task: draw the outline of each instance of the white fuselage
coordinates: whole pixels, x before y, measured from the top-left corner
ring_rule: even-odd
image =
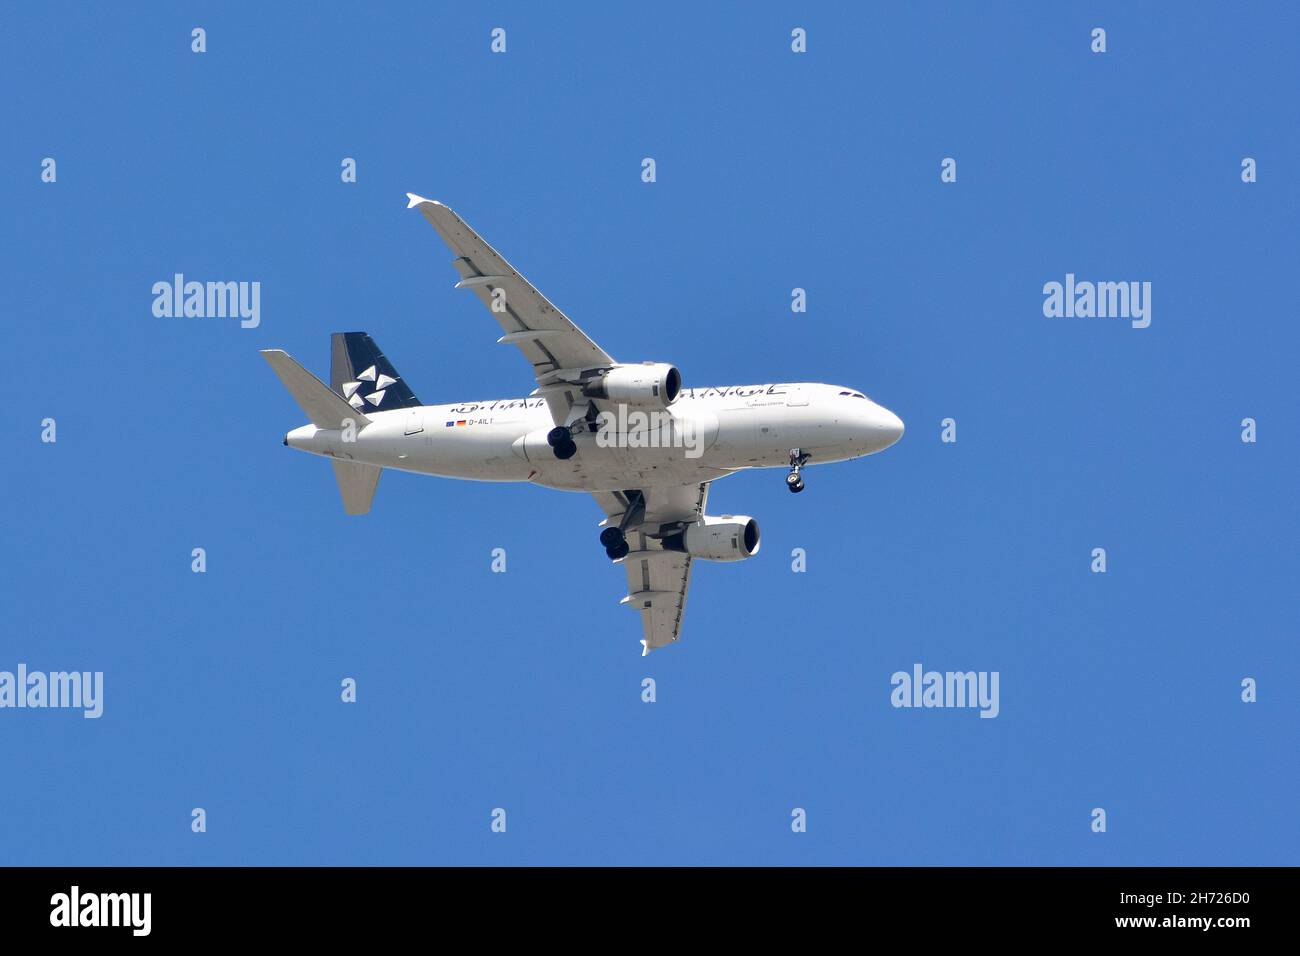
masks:
[[[579,452],[567,461],[557,459],[545,436],[556,425],[542,397],[414,407],[368,414],[371,423],[354,432],[306,425],[288,433],[284,443],[312,453],[423,474],[483,481],[526,481],[563,490],[604,491],[709,481],[742,469],[789,466],[791,449],[800,448],[812,464],[851,459],[879,451],[898,441],[904,427],[896,415],[852,389],[824,384],[797,383],[686,389],[667,410],[620,406],[606,426],[596,432],[575,426],[572,433]]]

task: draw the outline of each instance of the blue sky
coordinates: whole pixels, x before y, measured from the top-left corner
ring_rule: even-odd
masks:
[[[131,13],[30,2],[12,11],[0,42],[9,386],[0,669],[103,670],[106,708],[98,721],[67,711],[0,710],[0,862],[16,864],[1295,864],[1297,762],[1295,292],[1300,12],[1286,3],[1223,11],[1124,4],[871,5],[640,5],[593,14],[523,5],[388,4],[329,13],[250,4],[140,5]],[[474,297],[454,292],[450,254],[402,196],[408,189],[449,203],[612,355],[675,362],[689,385],[815,380],[857,386],[904,418],[908,434],[884,455],[809,471],[807,493],[789,496],[779,471],[740,474],[713,486],[711,510],[757,516],[763,552],[745,565],[697,565],[681,644],[642,660],[621,577],[595,543],[599,510],[587,496],[386,473],[370,516],[345,518],[327,464],[280,446],[302,416],[256,351],[279,346],[326,376],[330,331],[368,330],[426,403],[523,395],[533,383]],[[890,676],[919,662],[929,669],[999,671],[1001,715],[890,707]],[[174,275],[262,283],[262,323],[153,317],[151,285]],[[1152,323],[1044,317],[1042,285],[1065,277],[1152,282]],[[358,703],[339,702],[341,678],[358,680]],[[489,30],[507,29],[507,53],[489,53]],[[792,288],[807,288],[808,313],[790,312]],[[190,573],[193,547],[207,549],[208,573]],[[489,832],[492,808],[508,811],[506,834]],[[190,52],[192,27],[207,29],[207,53]],[[1242,678],[1258,680],[1258,703],[1240,701]],[[942,158],[957,159],[957,183],[940,183]],[[342,158],[357,159],[358,182],[340,182]],[[808,30],[808,53],[789,50],[795,26]],[[42,158],[57,159],[57,183],[40,182]],[[1107,833],[1090,832],[1092,808],[1107,809]],[[807,549],[807,573],[791,573],[791,549]],[[193,807],[208,811],[207,833],[190,832]],[[791,833],[793,807],[807,809],[808,832]],[[1258,183],[1240,181],[1245,156],[1258,160]],[[57,419],[57,443],[39,441],[44,417]],[[1258,421],[1258,442],[1240,441],[1242,418]],[[1089,51],[1095,26],[1107,29],[1107,53]],[[1094,547],[1108,553],[1106,574],[1089,572]],[[507,549],[508,573],[490,573],[496,547]],[[945,417],[957,420],[957,443],[939,441]],[[658,702],[640,701],[645,676],[657,680]],[[645,156],[657,160],[657,183],[640,181]]]

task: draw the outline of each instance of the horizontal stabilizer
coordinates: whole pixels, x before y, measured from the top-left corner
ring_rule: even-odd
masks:
[[[260,351],[292,396],[313,424],[319,428],[340,429],[346,420],[350,420],[358,428],[369,423],[369,419],[299,364],[283,350],[269,349]]]
[[[359,462],[334,459],[332,463],[344,505],[345,511],[348,515],[359,515],[368,513],[382,470],[380,466]]]

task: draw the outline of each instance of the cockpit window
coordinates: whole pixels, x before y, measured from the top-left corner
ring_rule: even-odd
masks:
[[[849,396],[860,399],[866,399],[866,396],[860,393],[848,391],[840,391],[838,394],[841,396]]]

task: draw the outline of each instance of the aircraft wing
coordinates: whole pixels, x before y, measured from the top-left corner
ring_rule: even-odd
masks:
[[[707,505],[708,482],[704,483],[644,490],[645,514],[638,528],[627,532],[627,542],[631,550],[621,561],[627,573],[628,594],[621,603],[640,611],[643,627],[643,655],[676,641],[679,637],[690,579],[692,560],[687,554],[663,549],[660,539],[652,536],[665,526],[698,520]],[[623,492],[598,492],[593,495],[607,515],[606,524],[616,525],[629,506],[629,496]]]
[[[456,287],[471,289],[487,307],[504,332],[498,342],[517,346],[532,366],[538,384],[558,424],[563,424],[575,401],[576,390],[559,380],[575,378],[580,370],[613,366],[616,361],[552,304],[450,208],[441,203],[408,193],[408,208],[418,208],[455,254],[453,265],[461,277]],[[577,404],[586,402],[578,395]],[[552,374],[570,372],[573,376]]]

